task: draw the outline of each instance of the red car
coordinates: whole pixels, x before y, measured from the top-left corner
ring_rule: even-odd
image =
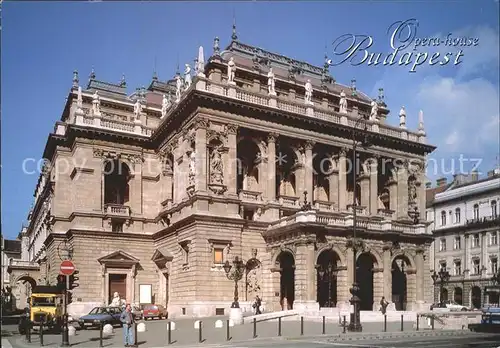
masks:
[[[149,305],[145,305],[143,309],[143,318],[146,320],[150,318],[159,318],[160,320],[163,318],[168,318],[168,314],[167,310],[164,306],[160,305],[157,305],[151,304]]]

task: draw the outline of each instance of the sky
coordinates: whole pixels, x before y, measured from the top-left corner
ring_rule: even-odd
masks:
[[[483,175],[497,164],[499,151],[499,0],[477,0],[473,1],[395,1],[211,2],[3,2],[2,7],[1,78],[2,232],[6,238],[16,238],[34,200],[33,194],[39,174],[34,165],[25,159],[41,159],[48,135],[60,117],[72,83],[73,70],[78,70],[81,85],[86,85],[92,66],[99,80],[118,82],[125,73],[129,94],[137,87],[149,85],[154,70],[165,80],[174,77],[177,64],[193,63],[200,45],[204,46],[206,56],[210,55],[214,36],[220,37],[222,48],[229,44],[234,17],[239,41],[317,65],[323,65],[325,51],[335,65],[330,68],[330,73],[338,82],[349,85],[354,77],[358,89],[373,97],[377,97],[379,86],[384,88],[386,102],[391,111],[387,123],[399,125],[399,109],[405,105],[408,129],[417,129],[419,110],[423,110],[428,142],[439,147],[429,157],[427,176],[430,180],[460,172],[469,172],[476,163]],[[386,55],[392,52],[389,29],[393,23],[409,19],[418,21],[415,38],[430,38],[465,37],[478,39],[476,46],[465,47],[458,65],[452,64],[460,47],[441,46],[419,47],[414,50],[412,45],[403,52],[428,53],[428,61],[409,73],[411,66],[353,64],[355,60],[338,64],[344,56],[335,54],[333,42],[344,34],[371,36],[373,42],[369,52]],[[434,52],[453,53],[450,63],[444,66],[427,64]]]

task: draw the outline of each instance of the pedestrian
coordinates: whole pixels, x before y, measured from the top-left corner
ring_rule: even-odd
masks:
[[[121,314],[120,319],[123,325],[123,335],[124,343],[125,347],[136,347],[135,343],[134,330],[134,326],[135,322],[133,313],[132,313],[130,304],[126,304],[125,309]]]
[[[387,307],[389,303],[386,301],[384,296],[383,296],[380,301],[380,310],[384,316],[386,313]]]
[[[254,305],[253,306],[255,310],[255,314],[258,315],[258,314],[262,314],[261,308],[262,302],[259,296],[257,295],[255,299]]]

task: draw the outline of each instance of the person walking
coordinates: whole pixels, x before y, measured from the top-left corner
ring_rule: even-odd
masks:
[[[255,302],[253,306],[255,310],[255,314],[257,315],[262,314],[261,308],[262,302],[259,296],[257,295],[255,299]]]
[[[380,311],[381,311],[383,315],[385,315],[387,310],[388,304],[389,304],[387,300],[386,301],[384,296],[383,296],[380,301]]]
[[[135,323],[134,316],[131,310],[131,305],[127,304],[124,311],[121,313],[120,320],[123,324],[123,335],[124,343],[125,347],[136,347],[135,343],[134,330],[134,325]]]

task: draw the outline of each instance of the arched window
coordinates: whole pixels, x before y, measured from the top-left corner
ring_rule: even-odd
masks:
[[[461,215],[461,213],[460,208],[456,208],[455,211],[455,223],[460,223]]]
[[[475,220],[479,219],[479,204],[475,203],[477,204],[474,204],[473,209],[473,217]]]
[[[494,201],[491,201],[491,213],[493,217],[496,217],[497,215],[497,204],[496,200],[492,200]]]
[[[446,225],[446,213],[447,212],[443,211],[441,213],[441,224],[442,226]]]

